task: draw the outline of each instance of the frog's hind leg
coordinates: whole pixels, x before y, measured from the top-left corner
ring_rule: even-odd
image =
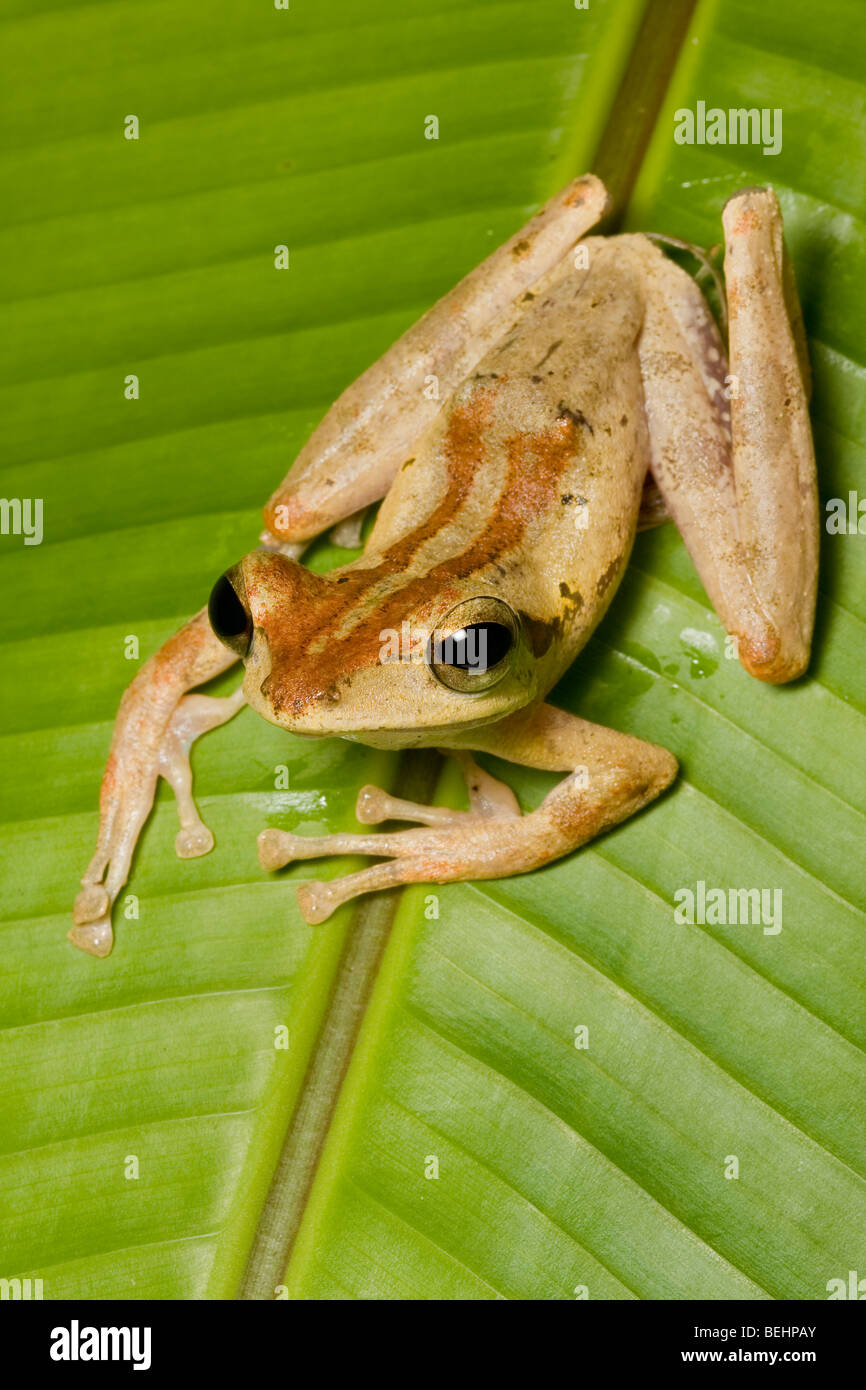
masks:
[[[309,838],[268,831],[260,838],[260,858],[267,868],[277,868],[290,861],[332,854],[363,854],[388,857],[386,861],[330,882],[310,881],[298,887],[298,900],[305,919],[311,923],[323,921],[341,904],[361,894],[413,882],[440,883],[503,877],[530,871],[563,856],[634,813],[664,789],[675,777],[677,763],[666,750],[577,718],[546,704],[466,736],[472,747],[533,767],[569,772],[537,809],[523,816],[507,803],[491,803],[491,788],[478,787],[479,804],[486,801],[489,811],[451,812],[446,819],[431,819],[428,827],[373,835],[339,835]],[[414,819],[420,808],[410,805]]]
[[[730,370],[706,304],[688,275],[654,249],[645,254],[647,305],[639,350],[652,446],[652,472],[727,633],[737,639],[740,662],[757,678],[777,684],[797,678],[808,665],[817,586],[818,516],[816,472],[808,412],[808,367],[796,293],[784,248],[781,215],[772,189],[748,189],[728,201],[723,214],[726,243],[725,267],[730,330]]]

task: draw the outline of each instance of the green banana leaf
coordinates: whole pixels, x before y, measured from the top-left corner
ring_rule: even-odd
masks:
[[[809,332],[822,499],[848,498],[865,486],[866,110],[856,32],[859,0],[678,3],[446,0],[416,11],[397,0],[293,0],[286,10],[254,0],[3,0],[0,408],[4,496],[44,499],[43,544],[1,535],[2,627],[0,862],[0,1278],[41,1278],[44,1298],[817,1299],[865,1262],[866,1196],[863,828],[866,811],[866,542],[858,532],[824,535],[814,663],[793,688],[762,687],[725,656],[724,635],[672,526],[644,534],[606,622],[552,698],[565,708],[670,747],[682,764],[676,787],[646,812],[572,857],[526,877],[374,896],[313,929],[300,919],[293,888],[306,868],[265,876],[254,856],[259,829],[353,829],[356,791],[368,781],[464,805],[456,769],[429,755],[398,757],[341,743],[293,739],[246,710],[194,749],[195,785],[217,847],[204,860],[177,860],[173,801],[163,787],[116,911],[116,950],[100,962],[65,941],[76,884],[93,850],[98,786],[120,694],[144,659],[204,601],[215,576],[256,543],[260,506],[332,399],[415,318],[571,176],[595,167],[619,195],[619,224],[716,244],[723,201],[739,186],[772,181],[780,196]],[[781,927],[676,924],[675,894],[698,883],[781,892]],[[676,111],[708,107],[782,109],[783,148],[675,143]],[[554,779],[489,760],[531,808]],[[327,568],[339,553],[322,541],[311,563]],[[276,246],[290,248],[289,270],[275,269]]]

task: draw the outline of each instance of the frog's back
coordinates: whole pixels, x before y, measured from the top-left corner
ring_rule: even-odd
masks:
[[[538,635],[539,659],[550,653],[550,682],[568,664],[606,608],[627,563],[650,457],[636,345],[643,317],[642,281],[631,259],[615,254],[616,242],[598,238],[588,241],[589,267],[581,272],[560,266],[525,295],[504,329],[503,342],[490,352],[452,398],[391,486],[359,568],[397,558],[408,589],[448,584],[454,597],[489,592],[507,600]]]

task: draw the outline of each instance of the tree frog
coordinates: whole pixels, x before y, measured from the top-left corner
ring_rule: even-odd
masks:
[[[404,883],[483,879],[533,871],[582,845],[656,798],[675,778],[677,762],[666,749],[578,718],[546,702],[547,694],[587,641],[612,601],[641,521],[671,517],[745,669],[760,680],[786,683],[808,664],[816,594],[818,523],[815,464],[808,414],[809,375],[802,324],[775,194],[768,188],[742,189],[723,208],[730,366],[718,330],[696,281],[645,235],[586,236],[609,206],[603,183],[592,175],[576,179],[449,293],[337,399],[266,506],[262,543],[217,580],[209,604],[147,661],[123,696],[101,792],[98,844],[76,900],[71,941],[99,957],[112,949],[111,914],[161,775],[176,793],[180,824],[175,847],[182,858],[203,855],[214,843],[193,801],[188,750],[195,737],[232,717],[244,703],[295,735],[342,737],[383,748],[434,746],[456,756],[466,777],[468,811],[413,804],[368,785],[359,793],[359,822],[406,821],[413,828],[307,837],[267,828],[258,838],[259,860],[267,871],[296,860],[352,852],[381,861],[336,880],[302,882],[297,895],[306,922],[318,923],[356,895]],[[321,576],[299,563],[306,544],[328,528],[351,540],[352,519],[377,500],[381,506],[360,558]],[[565,775],[537,809],[523,815],[513,792],[475,761],[476,751]],[[241,660],[244,686],[226,699],[187,692]]]

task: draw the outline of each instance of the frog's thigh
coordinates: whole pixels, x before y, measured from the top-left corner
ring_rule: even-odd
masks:
[[[419,439],[456,389],[508,329],[523,293],[564,258],[606,210],[608,197],[599,179],[589,175],[577,179],[552,198],[523,228],[465,277],[338,398],[298,455],[289,473],[266,504],[264,543],[274,549],[306,541],[382,498]]]
[[[750,190],[731,199],[724,212],[731,357],[729,375],[721,346],[700,292],[683,272],[654,249],[647,257],[647,312],[639,347],[652,449],[652,472],[727,633],[737,638],[741,662],[755,677],[775,683],[796,678],[808,664],[816,594],[818,521],[816,475],[796,314],[793,328],[788,314],[796,302],[783,250],[781,216],[771,190]],[[728,379],[730,404],[721,388]]]
[[[262,856],[266,867],[276,867],[292,858],[318,857],[324,854],[359,853],[389,857],[389,861],[333,881],[305,883],[298,890],[299,903],[307,922],[321,922],[344,902],[360,894],[409,882],[443,882],[501,877],[529,871],[558,858],[628,817],[658,794],[674,779],[677,763],[666,750],[576,718],[546,704],[465,737],[472,747],[525,765],[571,773],[546,797],[541,806],[527,815],[464,813],[427,828],[376,835],[336,835],[312,839],[265,831],[274,854]]]

